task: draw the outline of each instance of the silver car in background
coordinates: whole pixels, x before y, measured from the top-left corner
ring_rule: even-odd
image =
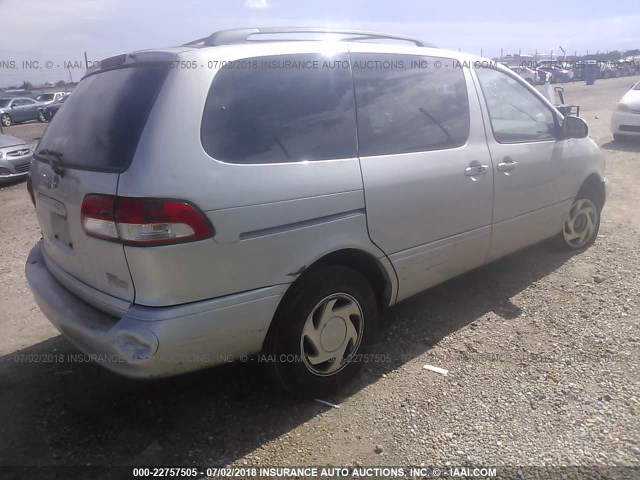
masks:
[[[25,179],[29,172],[30,165],[32,158],[32,152],[25,142],[15,137],[3,134],[0,126],[0,186],[16,180]]]
[[[515,72],[529,83],[532,85],[536,85],[540,83],[544,83],[544,81],[541,82],[541,78],[538,71],[524,66],[509,66],[508,68]]]
[[[181,47],[138,52],[108,59],[81,81],[40,140],[31,171],[30,189],[43,236],[26,260],[26,276],[39,307],[64,336],[110,370],[134,378],[169,376],[254,355],[286,389],[299,395],[316,396],[342,386],[370,359],[379,311],[432,286],[542,240],[551,239],[559,250],[581,250],[595,241],[605,197],[603,159],[583,120],[562,114],[515,72],[480,57],[428,47],[416,40],[369,33],[326,29],[252,29],[219,32]],[[282,36],[324,32],[343,36],[343,41],[283,41]],[[385,39],[404,40],[409,45],[384,43]]]

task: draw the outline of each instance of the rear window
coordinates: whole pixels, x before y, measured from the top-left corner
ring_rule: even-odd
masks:
[[[61,160],[65,167],[96,171],[119,172],[124,171],[130,164],[149,113],[169,70],[169,66],[145,65],[132,67],[120,68],[97,73],[83,79],[65,103],[46,130],[38,147],[38,151],[47,150],[62,154]],[[36,157],[44,161],[48,159]]]
[[[357,157],[356,128],[353,88],[349,68],[349,61],[347,55],[339,55],[329,58],[316,54],[292,54],[245,59],[234,63],[234,68],[222,69],[214,78],[206,103],[201,128],[202,145],[207,153],[217,160],[233,163],[275,163],[348,158]]]

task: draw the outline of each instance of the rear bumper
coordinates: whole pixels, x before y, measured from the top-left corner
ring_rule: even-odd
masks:
[[[30,252],[25,269],[27,279],[38,306],[55,327],[79,349],[97,363],[119,374],[133,378],[149,378],[169,376],[237,360],[260,351],[273,316],[287,285],[269,287],[216,299],[169,307],[144,307],[133,304],[121,318],[114,317],[93,307],[70,292],[52,276],[45,264],[40,242]]]

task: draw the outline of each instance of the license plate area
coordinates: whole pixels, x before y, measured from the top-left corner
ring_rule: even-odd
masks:
[[[47,207],[49,219],[49,228],[47,233],[50,241],[58,243],[68,248],[73,248],[71,237],[67,220],[67,214],[65,205],[61,202],[43,194],[39,193],[38,195],[38,199],[41,204]]]
[[[73,248],[66,216],[62,216],[54,212],[50,212],[50,217],[51,229],[50,233],[53,240],[57,241],[69,248]]]

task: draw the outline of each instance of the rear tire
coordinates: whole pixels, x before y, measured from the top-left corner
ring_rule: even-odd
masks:
[[[575,198],[569,213],[564,221],[562,230],[557,236],[552,239],[552,245],[555,250],[564,252],[581,250],[590,247],[596,240],[600,226],[601,210],[597,200],[598,196],[588,186],[584,186]]]
[[[11,117],[7,114],[5,113],[0,116],[0,122],[1,122],[3,127],[8,127],[12,125],[12,121]]]
[[[47,121],[43,110],[39,110],[38,113],[38,119],[37,117],[38,122],[43,123]]]
[[[348,383],[363,365],[363,354],[368,353],[375,335],[378,315],[377,301],[373,290],[366,278],[354,270],[341,266],[328,266],[307,275],[294,284],[276,313],[265,347],[268,360],[267,365],[270,372],[285,389],[296,396],[313,398],[331,393]]]

